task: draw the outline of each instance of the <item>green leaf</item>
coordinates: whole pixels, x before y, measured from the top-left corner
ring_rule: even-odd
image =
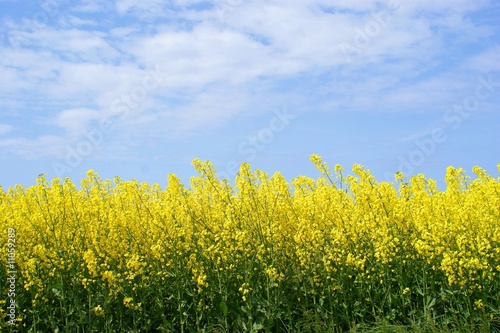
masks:
[[[228,307],[226,303],[225,302],[221,302],[220,304],[220,308],[224,316],[226,317],[228,313]]]

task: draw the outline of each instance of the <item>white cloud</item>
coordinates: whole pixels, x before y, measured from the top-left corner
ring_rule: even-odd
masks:
[[[116,0],[116,9],[121,16],[126,13],[133,12],[142,17],[151,17],[160,16],[164,14],[163,7],[165,4],[165,1],[155,0],[146,1],[148,2],[138,0]]]
[[[70,61],[82,61],[105,62],[116,58],[120,54],[104,40],[105,33],[97,31],[87,31],[74,28],[70,29],[59,29],[44,27],[32,31],[12,30],[9,37],[18,47],[31,48],[39,48],[38,52],[48,51],[52,53],[56,53],[60,58],[66,58]]]
[[[12,131],[13,127],[11,125],[5,124],[0,124],[0,135],[3,135],[8,133]]]
[[[99,119],[99,113],[95,110],[83,108],[78,109],[73,109],[65,110],[59,113],[51,122],[52,124],[60,127],[65,130],[66,134],[71,138],[79,138],[83,133],[89,123],[93,120]]]
[[[80,0],[72,9],[72,11],[76,12],[89,13],[94,13],[103,11],[107,9],[111,4],[111,2],[106,0]]]
[[[471,69],[478,72],[485,73],[496,71],[500,71],[500,63],[499,59],[500,51],[500,45],[495,45],[482,51],[471,58],[466,62],[462,64],[462,68]]]
[[[266,47],[240,33],[229,31],[225,31],[209,25],[201,25],[194,28],[192,32],[165,31],[152,37],[142,38],[129,46],[129,51],[150,67],[159,65],[163,68],[172,76],[170,83],[174,83],[178,87],[200,87],[215,81],[224,81],[235,84],[249,81],[261,75],[274,75],[276,70],[287,71],[286,64],[281,64],[273,71],[272,65],[278,65],[276,61],[272,59]]]
[[[5,157],[9,155],[16,155],[29,160],[37,159],[47,157],[54,157],[58,158],[62,157],[62,150],[66,143],[64,138],[52,135],[42,135],[33,139],[29,139],[17,137],[5,139],[0,139],[0,157]]]
[[[278,89],[282,99],[314,103],[311,109],[329,106],[333,112],[341,108],[367,110],[383,105],[388,110],[409,109],[442,103],[443,99],[452,99],[457,88],[453,82],[463,82],[470,72],[498,70],[498,45],[482,51],[469,60],[464,55],[461,68],[445,69],[452,74],[439,73],[448,53],[448,41],[453,40],[457,49],[465,43],[488,35],[491,31],[474,23],[467,14],[486,5],[487,1],[438,1],[400,2],[399,8],[393,10],[389,22],[371,37],[367,46],[359,49],[349,65],[339,46],[343,43],[353,44],[357,33],[375,20],[373,14],[387,7],[388,2],[339,0],[331,2],[303,0],[291,2],[220,0],[201,10],[192,6],[200,2],[188,0],[141,2],[137,0],[119,0],[115,7],[104,1],[84,1],[52,21],[53,26],[26,27],[22,22],[4,22],[10,44],[0,47],[3,65],[0,93],[4,96],[0,105],[11,113],[17,110],[32,112],[34,104],[43,98],[49,107],[38,115],[48,123],[64,129],[65,139],[78,137],[88,124],[110,114],[113,102],[139,85],[146,75],[144,68],[162,67],[161,82],[129,117],[119,122],[122,130],[150,136],[169,137],[162,125],[173,135],[215,128],[237,116],[239,112],[249,112],[251,87],[266,84],[267,90],[262,90],[259,102],[272,104]],[[293,89],[277,82],[297,79],[311,76],[317,86],[310,96],[295,96],[301,93],[300,84],[307,88],[308,82],[296,83]],[[13,147],[41,150],[32,140],[10,139]],[[320,105],[314,98],[328,94],[336,95]],[[101,14],[108,16],[105,28],[98,26]],[[53,143],[60,139],[49,136],[42,142]],[[142,17],[153,18],[150,24],[143,24]],[[42,136],[49,127],[37,129]],[[127,24],[117,15],[127,15]],[[88,20],[89,13],[100,14]],[[169,7],[177,6],[175,14]],[[432,70],[435,74],[425,77]],[[168,99],[179,101],[177,105]]]

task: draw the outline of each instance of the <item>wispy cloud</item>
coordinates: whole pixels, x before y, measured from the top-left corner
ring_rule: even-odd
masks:
[[[7,124],[0,124],[0,135],[4,135],[8,133],[12,130],[12,126],[11,126]]]
[[[82,137],[104,119],[114,116],[115,131],[106,137],[99,149],[111,159],[125,157],[127,146],[131,147],[129,156],[140,156],[142,144],[174,142],[202,135],[215,135],[240,120],[243,115],[262,114],[279,107],[295,107],[297,114],[307,115],[322,112],[334,115],[358,112],[422,114],[440,116],[450,104],[467,96],[478,75],[499,72],[498,23],[491,18],[499,6],[487,0],[473,1],[357,1],[254,1],[224,0],[203,2],[190,0],[156,1],[121,0],[117,1],[87,0],[76,3],[58,1],[25,8],[9,3],[15,12],[0,15],[2,41],[0,45],[0,102],[1,114],[0,137],[1,157],[17,155],[27,159],[45,156],[64,157],[66,146]],[[152,70],[157,73],[156,85],[124,116],[116,116],[117,105],[133,94],[140,94],[142,83]],[[428,134],[431,129],[419,128],[394,139],[394,144],[410,141]],[[491,99],[484,103],[494,108],[496,100]]]

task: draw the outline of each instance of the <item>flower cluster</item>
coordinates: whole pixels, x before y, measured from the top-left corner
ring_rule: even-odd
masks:
[[[90,170],[78,189],[69,179],[47,181],[43,174],[32,187],[15,186],[6,192],[0,188],[0,219],[1,231],[16,225],[17,238],[16,257],[19,274],[19,303],[34,310],[24,314],[23,325],[53,330],[58,324],[40,320],[44,317],[72,313],[91,327],[117,321],[144,329],[168,324],[171,330],[200,329],[221,321],[230,331],[262,324],[271,327],[297,321],[308,307],[320,306],[325,316],[342,325],[390,313],[398,320],[404,320],[413,306],[413,312],[424,311],[420,306],[428,295],[436,295],[435,313],[444,312],[451,296],[458,302],[468,298],[471,311],[485,311],[499,306],[500,278],[500,181],[477,166],[473,170],[477,178],[471,181],[462,169],[448,168],[446,172],[447,189],[440,191],[433,180],[420,175],[408,179],[401,173],[396,174],[394,183],[380,182],[363,166],[353,165],[353,175],[343,175],[341,165],[335,165],[334,175],[318,155],[310,158],[322,175],[317,179],[300,176],[288,183],[279,172],[271,176],[242,163],[233,187],[227,180],[219,180],[211,163],[194,160],[193,164],[198,173],[187,189],[175,175],[169,175],[166,188],[136,181],[102,180],[96,172]],[[2,236],[0,244],[6,258],[7,240]],[[2,266],[0,276],[4,281],[7,268]]]

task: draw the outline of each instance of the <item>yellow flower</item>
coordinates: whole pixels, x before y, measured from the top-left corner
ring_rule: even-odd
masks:
[[[100,305],[99,305],[95,307],[94,308],[94,314],[99,317],[105,316],[104,315],[104,311]]]
[[[271,176],[260,170],[252,170],[248,163],[241,164],[233,186],[230,182],[218,180],[213,164],[196,159],[193,164],[198,173],[187,189],[176,175],[169,174],[167,188],[136,181],[103,180],[91,169],[78,188],[69,179],[48,181],[42,175],[32,187],[15,186],[6,192],[0,188],[0,224],[3,231],[16,225],[16,262],[6,264],[16,268],[23,278],[16,292],[22,296],[33,295],[30,303],[38,308],[53,304],[59,293],[53,282],[62,278],[62,284],[95,290],[115,300],[122,299],[124,308],[134,310],[142,308],[131,295],[150,294],[151,288],[171,288],[163,294],[174,295],[177,288],[198,293],[200,311],[223,294],[245,302],[273,288],[296,286],[301,293],[290,293],[297,300],[309,302],[311,295],[343,294],[352,281],[363,293],[368,288],[383,290],[400,271],[397,267],[425,269],[440,286],[458,288],[465,294],[476,295],[491,290],[500,273],[500,177],[493,177],[477,166],[471,170],[478,176],[472,181],[462,169],[448,168],[446,174],[447,190],[439,190],[435,181],[418,174],[405,181],[402,172],[395,173],[396,184],[379,181],[362,165],[353,165],[354,175],[342,176],[343,169],[337,163],[333,182],[327,163],[313,153],[310,158],[321,174],[317,179],[303,176],[288,181],[278,172]],[[484,310],[490,306],[486,300],[477,300],[471,307]],[[408,298],[414,289],[414,284],[399,291]],[[366,295],[356,300],[361,307],[371,301]],[[7,237],[0,237],[0,247],[8,251]],[[97,305],[93,310],[96,316],[105,316],[102,307]],[[0,302],[0,316],[5,313],[5,305]]]
[[[474,302],[474,309],[479,310],[486,308],[485,307],[485,305],[483,301],[481,300],[483,299],[480,299]]]
[[[126,307],[130,307],[128,306],[132,303],[133,299],[132,297],[126,297],[123,299],[123,303]]]
[[[398,171],[397,173],[396,171],[395,177],[396,181],[400,181],[404,179],[404,174],[402,172]]]
[[[319,155],[315,154],[311,154],[310,157],[311,162],[312,162],[317,166],[321,164],[322,163],[322,159]]]

